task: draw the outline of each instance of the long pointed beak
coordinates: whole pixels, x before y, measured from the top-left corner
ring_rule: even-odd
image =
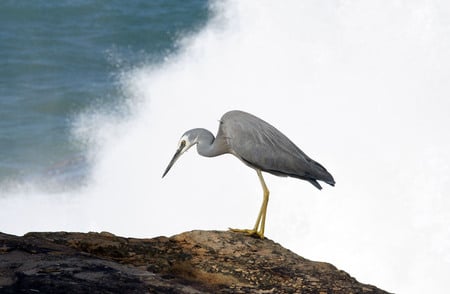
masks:
[[[182,148],[179,148],[174,155],[166,169],[162,176],[162,178],[166,175],[173,165],[181,155],[182,154],[181,152]]]

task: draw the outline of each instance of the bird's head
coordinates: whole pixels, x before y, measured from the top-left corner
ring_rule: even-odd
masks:
[[[173,165],[181,155],[194,145],[198,143],[198,137],[196,133],[193,129],[189,131],[185,132],[179,141],[177,150],[176,151],[174,155],[162,176],[163,177],[165,176]]]

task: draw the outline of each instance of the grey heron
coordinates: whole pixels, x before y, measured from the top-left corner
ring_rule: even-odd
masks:
[[[207,157],[213,157],[227,153],[233,154],[244,163],[256,171],[263,190],[263,201],[255,225],[252,230],[230,229],[233,231],[246,233],[264,238],[264,234],[266,214],[269,197],[269,192],[262,175],[262,171],[278,176],[287,177],[292,177],[308,181],[318,189],[322,189],[318,180],[334,186],[335,182],[331,174],[320,164],[309,157],[294,144],[291,140],[270,124],[251,114],[242,111],[234,110],[224,114],[220,120],[218,132],[216,137],[208,130],[200,128],[191,129],[183,134],[179,142],[175,154],[164,172],[162,178],[166,175],[178,158],[191,147],[197,144],[197,150],[200,155]]]

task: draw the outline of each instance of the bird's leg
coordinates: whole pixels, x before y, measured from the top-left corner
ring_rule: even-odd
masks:
[[[266,216],[267,207],[269,198],[269,191],[266,185],[261,172],[258,168],[258,170],[256,170],[261,184],[263,189],[263,202],[260,209],[255,225],[253,229],[230,229],[231,231],[238,232],[242,232],[246,233],[250,235],[257,235],[261,238],[263,239],[264,237],[265,222]]]
[[[264,179],[260,170],[256,170],[261,183],[263,190],[263,201],[262,205],[257,221],[255,228],[256,230],[258,226],[258,221],[259,223],[259,231],[257,231],[257,234],[262,238],[264,238],[265,222],[268,203],[269,197],[269,191],[265,183]]]

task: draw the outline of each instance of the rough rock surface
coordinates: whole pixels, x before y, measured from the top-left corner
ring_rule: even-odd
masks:
[[[29,233],[22,237],[0,233],[0,293],[248,293],[388,293],[373,286],[360,283],[343,271],[327,263],[311,261],[301,257],[268,239],[263,240],[242,234],[230,232],[208,231],[191,231],[171,237],[160,237],[149,239],[123,238],[105,232],[99,233],[71,233],[63,232],[41,233]]]

